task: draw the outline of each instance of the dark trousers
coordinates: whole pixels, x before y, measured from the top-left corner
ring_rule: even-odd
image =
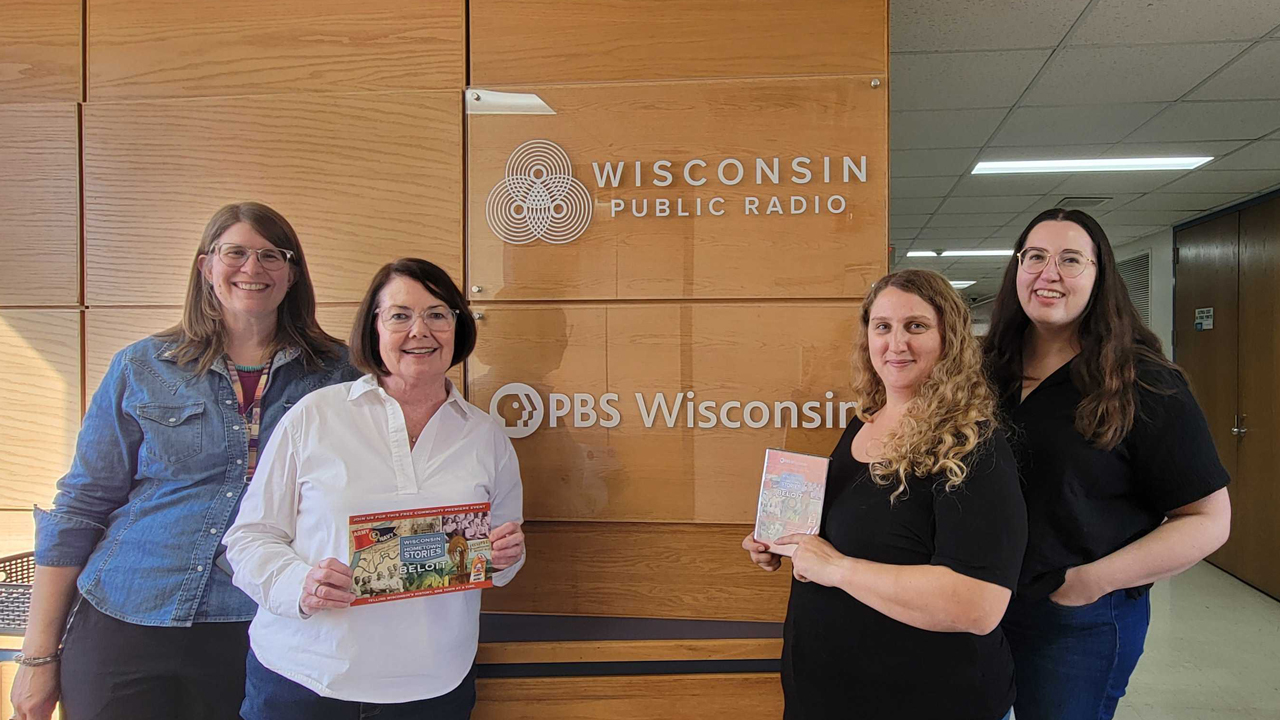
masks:
[[[245,720],[388,720],[468,720],[476,701],[474,666],[457,688],[441,696],[424,700],[392,704],[361,703],[322,697],[311,690],[263,666],[250,650],[246,662],[246,690],[241,715]]]
[[[188,628],[139,626],[107,616],[82,599],[78,605],[66,636],[60,670],[62,717],[66,720],[236,720],[244,693],[244,659],[248,649],[248,622],[224,623],[200,623]]]
[[[1013,600],[1001,626],[1011,647],[1015,663],[1017,697],[1014,706],[1017,720],[1110,720],[1142,653],[1150,618],[1150,602],[1147,593],[1135,598],[1121,590],[1109,594],[1089,605],[1071,608],[1057,605],[1046,599],[1037,601]]]

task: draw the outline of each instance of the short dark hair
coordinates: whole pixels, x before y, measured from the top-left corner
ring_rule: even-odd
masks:
[[[375,273],[360,305],[352,328],[349,345],[352,364],[362,371],[385,377],[389,372],[380,354],[376,312],[380,293],[393,277],[400,276],[417,281],[449,307],[457,312],[454,346],[451,367],[463,362],[473,351],[476,343],[477,327],[474,318],[468,308],[468,301],[447,273],[435,264],[419,258],[401,258],[385,265]]]

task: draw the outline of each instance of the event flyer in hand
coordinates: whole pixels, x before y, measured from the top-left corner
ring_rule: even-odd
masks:
[[[353,591],[357,596],[353,606],[445,593],[492,587],[493,562],[490,539],[490,505],[486,503],[471,504],[358,515],[349,517],[350,549],[350,566],[353,572]]]
[[[774,541],[780,537],[794,533],[817,534],[820,525],[829,458],[769,448],[766,452],[754,537],[769,547],[769,551],[781,555],[791,556],[795,545],[774,546]]]

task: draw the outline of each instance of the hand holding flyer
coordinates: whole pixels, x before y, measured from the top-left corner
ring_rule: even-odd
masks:
[[[795,533],[815,534],[819,531],[829,458],[769,448],[766,452],[754,537],[758,541],[767,545],[770,552],[791,557],[795,545],[774,545],[778,538]]]
[[[490,506],[487,502],[467,505],[428,508],[352,516],[349,520],[353,591],[357,596],[352,606],[444,593],[492,587],[493,553],[490,542]]]

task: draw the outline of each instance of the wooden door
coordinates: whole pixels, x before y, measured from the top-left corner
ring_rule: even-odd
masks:
[[[1205,414],[1221,460],[1233,479],[1229,492],[1235,506],[1247,501],[1247,483],[1239,477],[1237,458],[1238,438],[1232,434],[1238,410],[1238,339],[1239,214],[1235,213],[1178,232],[1176,238],[1178,257],[1175,288],[1175,316],[1176,360],[1188,373],[1194,394]],[[1209,559],[1226,570],[1237,575],[1244,571],[1243,543],[1234,531],[1231,540]],[[1196,309],[1213,309],[1213,328],[1198,330],[1195,325]]]
[[[1280,199],[1240,212],[1240,264],[1239,305],[1240,359],[1239,366],[1241,426],[1247,430],[1240,438],[1235,482],[1241,490],[1233,498],[1234,523],[1231,542],[1237,545],[1239,578],[1280,599],[1280,566],[1275,561],[1280,552],[1280,457],[1280,413],[1276,410],[1280,399],[1280,321]]]

